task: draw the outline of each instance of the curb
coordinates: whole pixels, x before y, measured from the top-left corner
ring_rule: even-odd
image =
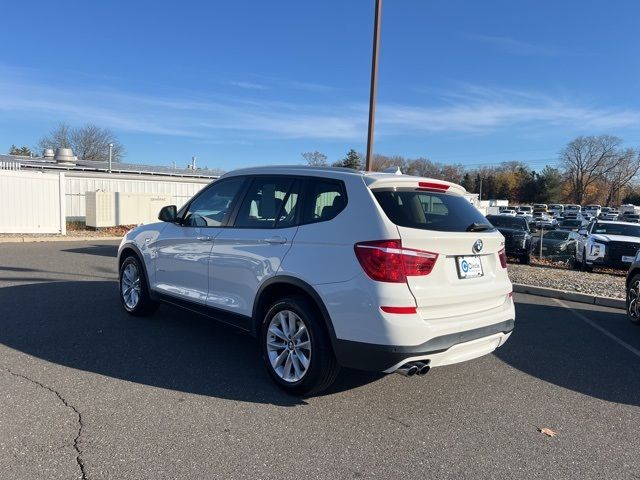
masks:
[[[24,243],[47,242],[63,242],[86,241],[120,241],[123,237],[115,236],[87,236],[83,237],[75,236],[53,236],[31,237],[25,236],[23,237],[12,237],[0,238],[0,244],[5,243]]]
[[[513,292],[540,296],[559,299],[581,303],[589,304],[621,309],[626,309],[626,301],[622,299],[596,296],[587,294],[562,290],[552,288],[532,286],[521,284],[513,284]]]

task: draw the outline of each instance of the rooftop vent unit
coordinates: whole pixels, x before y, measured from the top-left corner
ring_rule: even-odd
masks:
[[[54,156],[54,150],[50,148],[46,148],[48,149],[44,149],[43,154],[43,158],[49,160],[53,160]]]
[[[54,159],[58,164],[67,165],[75,165],[76,157],[74,157],[72,149],[68,148],[57,148],[55,154]]]

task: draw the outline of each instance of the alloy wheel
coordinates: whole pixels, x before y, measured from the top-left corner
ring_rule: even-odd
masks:
[[[311,339],[307,328],[303,320],[294,312],[290,310],[281,310],[271,318],[266,337],[268,358],[274,371],[284,382],[293,383],[300,381],[308,371],[311,358]]]
[[[135,309],[139,302],[141,297],[141,283],[140,274],[137,267],[134,263],[129,263],[125,268],[122,274],[121,283],[121,292],[124,303],[128,309],[132,310]]]
[[[640,280],[634,280],[630,285],[628,289],[627,295],[628,301],[627,311],[629,316],[632,321],[636,323],[640,321],[640,309],[639,311],[640,303]]]

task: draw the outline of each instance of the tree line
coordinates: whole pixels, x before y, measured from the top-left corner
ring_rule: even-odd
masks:
[[[539,171],[533,170],[525,162],[511,161],[495,165],[469,168],[459,163],[447,164],[433,161],[425,157],[407,158],[399,155],[391,156],[374,154],[371,164],[372,171],[381,171],[390,167],[399,167],[402,173],[445,180],[460,184],[469,192],[481,193],[483,199],[507,199],[514,203],[597,203],[605,205],[615,205],[628,202],[640,204],[640,185],[637,180],[640,169],[640,150],[623,146],[623,140],[616,136],[602,135],[598,136],[581,136],[574,139],[561,151],[556,165],[548,165]],[[330,164],[334,166],[353,168],[359,170],[364,167],[363,155],[352,149],[343,158]],[[316,151],[302,153],[303,158],[310,166],[329,166],[326,155]]]

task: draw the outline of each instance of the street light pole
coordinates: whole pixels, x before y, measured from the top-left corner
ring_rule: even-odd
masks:
[[[367,150],[365,162],[365,171],[370,171],[371,167],[373,150],[374,128],[375,120],[375,113],[377,86],[378,62],[379,38],[380,34],[382,5],[382,0],[375,0],[374,32],[373,39],[372,64],[370,93],[369,114],[367,144]]]
[[[111,173],[112,171],[112,155],[113,143],[109,143],[108,145],[109,149],[109,158],[108,169],[108,173]]]

